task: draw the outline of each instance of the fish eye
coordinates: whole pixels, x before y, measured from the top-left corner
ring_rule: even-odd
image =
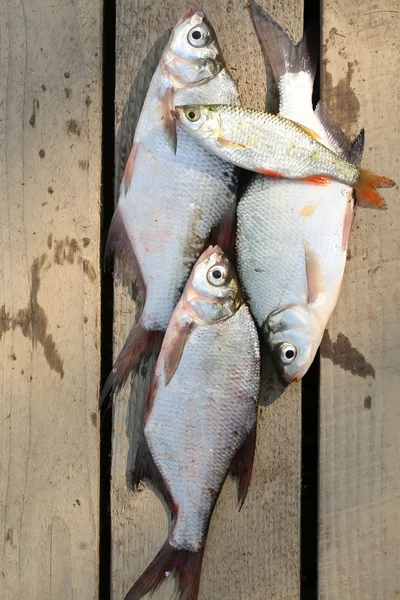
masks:
[[[296,357],[297,355],[297,350],[295,346],[292,344],[287,342],[281,344],[278,349],[278,354],[281,361],[283,363],[287,365],[292,363]]]
[[[190,30],[188,34],[188,43],[194,47],[202,47],[206,45],[209,39],[209,34],[208,30],[200,26],[196,26]]]
[[[207,275],[207,279],[210,284],[218,287],[224,285],[227,279],[228,273],[226,268],[220,265],[215,265],[209,269]]]
[[[199,120],[200,118],[200,110],[196,108],[190,107],[192,108],[188,108],[185,112],[187,119],[191,122],[195,122]]]

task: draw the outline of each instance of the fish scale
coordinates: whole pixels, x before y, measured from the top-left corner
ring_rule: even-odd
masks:
[[[204,102],[227,102],[237,105],[240,101],[236,85],[225,68],[215,34],[204,13],[198,10],[189,10],[175,27],[151,81],[135,132],[133,145],[120,189],[119,202],[112,221],[106,251],[118,257],[118,266],[128,284],[136,279],[144,300],[143,310],[138,322],[134,324],[101,394],[101,403],[110,390],[120,388],[145,350],[158,349],[174,308],[192,267],[200,254],[212,230],[223,221],[221,229],[225,237],[229,237],[237,193],[237,174],[235,168],[201,148],[183,131],[177,131],[171,113],[173,102],[190,102],[197,98]],[[194,29],[203,35],[204,43],[189,37]]]
[[[152,330],[165,330],[194,261],[200,253],[211,230],[235,201],[236,197],[235,180],[232,168],[226,168],[226,164],[201,148],[184,132],[178,132],[176,156],[158,137],[155,145],[145,137],[141,143],[135,163],[135,173],[127,195],[122,200],[121,208],[124,219],[130,222],[130,234],[135,241],[135,252],[146,288],[146,300],[142,317],[143,326]],[[150,145],[152,155],[146,152]]]
[[[346,262],[347,244],[353,212],[353,189],[335,180],[322,187],[303,182],[255,175],[239,201],[237,215],[237,244],[238,270],[245,294],[257,323],[263,334],[281,376],[288,382],[303,376],[313,360],[327,323],[337,302]],[[308,54],[306,39],[295,47],[288,35],[252,1],[252,15],[266,56],[272,58],[272,65],[279,89],[279,116],[294,120],[314,130],[326,146],[347,156],[351,155],[351,145],[333,121],[331,116],[321,103],[314,112],[311,99],[315,69],[315,63]],[[278,350],[288,342],[297,354],[291,363],[283,362]],[[313,269],[307,270],[307,258],[312,256]],[[320,288],[313,298],[314,290],[309,288],[312,282]]]
[[[260,357],[257,331],[248,307],[244,304],[235,271],[220,248],[210,246],[201,256],[194,267],[169,324],[158,360],[147,407],[145,427],[136,458],[133,482],[137,488],[140,481],[147,481],[164,496],[173,516],[172,532],[155,558],[129,591],[125,600],[137,600],[147,593],[153,592],[171,572],[177,577],[179,597],[197,600],[202,560],[210,519],[220,491],[230,468],[233,464],[239,483],[239,504],[243,504],[249,486],[254,458],[258,396],[260,381]]]
[[[175,547],[184,547],[194,552],[199,550],[205,535],[211,511],[215,503],[215,495],[219,492],[236,450],[240,448],[254,424],[255,414],[255,398],[258,392],[258,384],[255,375],[259,368],[253,349],[257,341],[255,328],[246,306],[242,306],[229,320],[229,328],[225,322],[213,326],[195,329],[186,345],[184,354],[173,378],[167,387],[160,385],[156,401],[146,424],[146,437],[149,447],[162,476],[167,482],[172,495],[180,509],[171,542]],[[253,391],[249,393],[250,382],[254,382]]]

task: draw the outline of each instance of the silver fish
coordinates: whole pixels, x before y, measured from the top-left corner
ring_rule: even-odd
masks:
[[[318,349],[328,320],[337,302],[346,262],[346,252],[353,216],[353,188],[334,181],[328,186],[317,186],[304,182],[255,175],[239,203],[237,221],[237,250],[239,275],[252,312],[265,338],[281,377],[287,382],[298,380],[306,373]],[[270,60],[279,89],[280,115],[295,120],[319,133],[324,144],[352,162],[359,163],[362,154],[364,137],[362,132],[355,144],[351,144],[336,125],[327,109],[320,103],[314,113],[312,102],[312,93],[316,64],[309,52],[306,38],[296,46],[283,29],[252,1],[251,6],[253,20],[265,54]]]
[[[189,600],[197,600],[202,560],[210,518],[224,481],[232,464],[239,479],[239,504],[243,504],[250,482],[255,446],[257,403],[260,380],[259,346],[257,332],[249,310],[243,302],[237,278],[233,268],[219,247],[211,247],[205,251],[196,264],[169,324],[158,360],[154,379],[148,401],[144,435],[138,451],[134,481],[136,487],[140,480],[148,480],[162,493],[171,511],[174,523],[172,532],[156,557],[128,593],[125,600],[137,600],[149,591],[153,591],[171,572],[177,577],[179,593]]]
[[[206,149],[230,163],[249,170],[269,176],[292,179],[304,180],[319,185],[329,185],[332,180],[340,181],[352,187],[369,202],[381,208],[387,208],[386,202],[376,188],[380,187],[389,188],[394,186],[395,182],[388,178],[371,172],[351,163],[320,142],[320,136],[308,127],[280,115],[271,114],[240,106],[189,104],[182,106],[176,105],[172,113],[177,123]]]
[[[145,299],[143,311],[138,322],[133,328],[103,389],[102,400],[113,386],[121,386],[144,349],[162,337],[193,265],[200,254],[211,231],[225,215],[228,228],[235,210],[237,181],[234,168],[203,150],[183,131],[176,132],[171,112],[174,102],[207,101],[228,101],[236,105],[240,101],[237,89],[224,65],[214,30],[201,10],[189,10],[174,29],[151,82],[137,126],[131,151],[120,190],[119,202],[111,225],[108,241],[108,253],[114,253],[121,261],[127,281],[137,278]]]

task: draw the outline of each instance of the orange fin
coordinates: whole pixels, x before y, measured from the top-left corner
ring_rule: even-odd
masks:
[[[360,169],[360,174],[358,180],[354,186],[357,192],[366,200],[383,209],[387,209],[387,205],[384,199],[376,188],[390,188],[395,186],[395,182],[389,178],[376,174],[364,169]]]
[[[350,200],[347,205],[345,214],[344,219],[342,237],[342,249],[345,250],[347,249],[350,234],[353,220],[353,200]]]
[[[218,136],[217,141],[221,147],[229,149],[247,149],[251,148],[250,146],[236,142],[220,137],[219,138]]]
[[[139,148],[139,143],[134,142],[131,149],[125,168],[123,179],[123,184],[126,196],[129,189],[134,170],[134,166]]]
[[[327,176],[319,175],[312,175],[305,178],[303,179],[307,182],[316,185],[327,185],[331,183],[331,179]]]
[[[311,216],[315,211],[317,207],[317,203],[313,204],[306,204],[299,212],[299,216]]]
[[[256,443],[256,437],[257,423],[255,423],[250,433],[234,458],[231,468],[231,475],[238,479],[238,500],[239,512],[245,502],[251,479],[253,467]]]
[[[309,135],[314,139],[316,140],[320,140],[322,138],[321,137],[318,133],[311,129],[296,121],[291,121],[294,123],[301,129]]]
[[[174,324],[173,319],[169,326],[173,328],[172,333],[171,330],[167,332],[168,337],[163,351],[164,355],[164,383],[166,387],[170,382],[178,367],[185,345],[194,326],[193,321],[187,322],[187,321],[182,324],[179,321]]]
[[[255,169],[255,171],[261,174],[272,177],[284,177],[284,175],[278,172],[266,169],[262,169]]]
[[[164,127],[167,138],[170,145],[175,155],[176,154],[177,144],[177,140],[176,123],[171,111],[173,110],[174,104],[174,87],[168,86],[160,99],[159,109],[160,117],[163,122]]]
[[[321,264],[319,256],[310,247],[307,242],[304,241],[305,261],[306,273],[308,292],[308,302],[313,303],[322,292],[323,294],[325,287],[323,281],[323,277]]]

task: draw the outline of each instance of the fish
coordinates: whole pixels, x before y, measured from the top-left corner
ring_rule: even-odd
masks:
[[[195,262],[203,250],[211,231],[220,223],[221,231],[231,227],[237,199],[237,176],[236,169],[202,149],[182,130],[177,132],[170,111],[174,102],[221,102],[240,103],[238,90],[224,63],[214,29],[202,11],[190,9],[179,21],[173,30],[150,84],[135,132],[133,143],[120,188],[119,199],[110,227],[106,250],[106,263],[112,258],[118,259],[120,277],[129,284],[136,283],[144,304],[139,320],[133,326],[101,394],[100,404],[111,390],[118,391],[145,350],[153,348],[159,350],[161,341],[175,306]]]
[[[189,104],[181,106],[176,105],[171,113],[176,122],[204,148],[227,161],[242,168],[272,177],[304,180],[317,185],[329,185],[333,179],[351,186],[367,201],[381,208],[387,208],[386,202],[376,188],[389,188],[395,185],[394,181],[384,176],[373,173],[350,162],[322,143],[318,133],[307,126],[281,115],[276,115],[241,106]]]
[[[137,600],[147,593],[152,592],[172,573],[177,579],[179,597],[183,596],[189,600],[197,600],[203,554],[211,515],[228,472],[232,467],[238,479],[239,509],[243,505],[251,479],[256,440],[257,406],[260,383],[260,356],[258,334],[251,314],[243,299],[235,270],[219,246],[210,246],[197,261],[171,319],[164,338],[147,403],[144,433],[138,449],[133,483],[136,489],[141,481],[147,481],[161,494],[172,515],[172,532],[155,558],[126,595],[125,600]]]
[[[272,357],[277,371],[283,381],[289,383],[300,380],[310,367],[321,341],[325,328],[337,302],[344,273],[349,237],[354,214],[354,193],[352,187],[336,181],[327,186],[316,186],[308,182],[274,178],[256,174],[238,202],[236,243],[238,270],[244,294]],[[251,13],[266,60],[270,61],[279,89],[279,115],[295,120],[317,132],[324,144],[356,165],[360,163],[364,144],[364,131],[351,143],[342,132],[325,106],[320,102],[313,111],[312,94],[318,56],[313,56],[312,32],[306,32],[304,38],[296,45],[285,31],[255,3],[251,1]]]

